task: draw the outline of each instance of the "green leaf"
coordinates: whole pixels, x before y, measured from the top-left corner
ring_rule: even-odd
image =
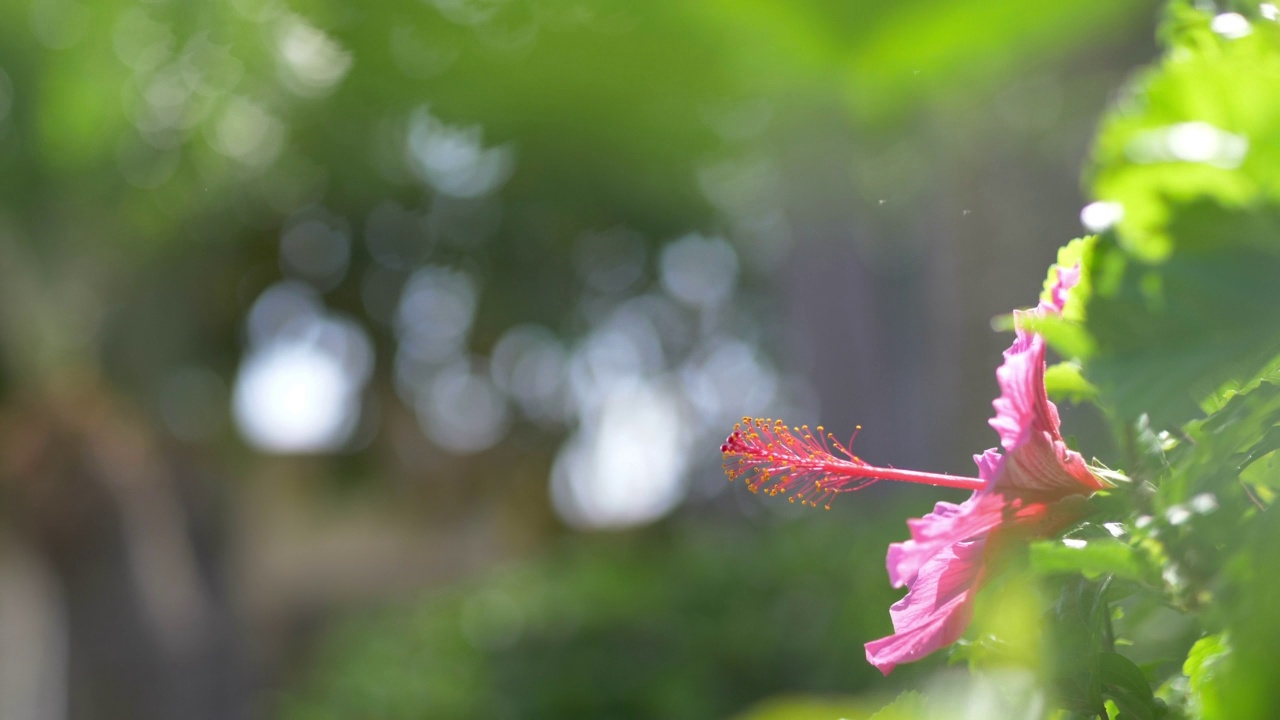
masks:
[[[1095,352],[1095,343],[1085,326],[1057,315],[1047,315],[1043,317],[1024,316],[1022,321],[1026,329],[1039,333],[1058,354],[1066,358],[1083,359],[1092,356]]]
[[[1152,265],[1130,257],[1110,237],[1096,245],[1087,264],[1094,290],[1087,304],[1085,325],[1096,349],[1087,359],[1086,374],[1101,390],[1101,400],[1129,419],[1148,413],[1154,426],[1163,430],[1199,415],[1202,401],[1215,396],[1224,383],[1248,384],[1280,354],[1280,313],[1274,311],[1280,299],[1280,250],[1258,250],[1264,235],[1280,240],[1280,206],[1246,213],[1231,211],[1208,202],[1177,206],[1172,230],[1186,242],[1162,264]]]
[[[926,697],[918,691],[906,691],[897,697],[894,701],[871,716],[868,720],[914,720],[926,717]]]
[[[1280,384],[1264,381],[1248,392],[1235,395],[1218,410],[1205,419],[1188,425],[1185,432],[1194,442],[1181,445],[1174,459],[1172,474],[1161,483],[1159,497],[1163,508],[1186,502],[1195,495],[1208,492],[1221,497],[1238,497],[1243,492],[1237,480],[1243,470],[1277,448],[1277,429],[1280,425]]]
[[[1057,541],[1040,541],[1030,545],[1030,563],[1033,570],[1043,575],[1078,573],[1092,579],[1108,574],[1132,580],[1150,581],[1155,573],[1143,556],[1134,548],[1116,539],[1107,538],[1092,540],[1076,540],[1070,545]]]
[[[1256,377],[1246,381],[1229,381],[1220,386],[1217,391],[1202,402],[1202,409],[1207,413],[1217,412],[1230,400],[1237,395],[1256,389],[1262,382],[1280,382],[1280,355],[1268,363]]]
[[[1112,231],[1084,250],[1089,287],[1083,322],[1091,343],[1084,374],[1101,389],[1100,402],[1118,411],[1125,422],[1147,413],[1158,430],[1178,425],[1220,404],[1224,390],[1243,389],[1274,365],[1280,353],[1280,282],[1280,158],[1280,68],[1280,24],[1259,17],[1253,7],[1247,33],[1227,38],[1212,29],[1213,14],[1176,2],[1162,33],[1173,44],[1159,63],[1143,74],[1105,119],[1096,142],[1090,180],[1096,197],[1123,207],[1123,217]]]
[[[1098,392],[1097,388],[1087,381],[1082,374],[1079,364],[1072,362],[1062,362],[1046,368],[1044,379],[1047,393],[1054,400],[1067,400],[1078,403],[1094,399]]]
[[[1121,204],[1124,213],[1118,227],[1122,245],[1136,256],[1153,262],[1168,256],[1182,240],[1171,227],[1174,206],[1203,197],[1235,211],[1261,201],[1280,201],[1280,95],[1273,91],[1280,82],[1280,28],[1272,21],[1255,21],[1248,35],[1229,40],[1211,29],[1212,14],[1183,8],[1178,14],[1176,31],[1167,33],[1175,42],[1158,66],[1141,77],[1130,94],[1109,113],[1096,142],[1091,182],[1096,198]]]
[[[1113,701],[1121,714],[1117,717],[1123,720],[1154,720],[1159,716],[1161,711],[1153,695],[1149,682],[1141,670],[1128,658],[1113,652],[1103,652],[1098,655],[1097,661],[1104,695]]]
[[[1108,605],[1105,598],[1108,586],[1107,582],[1092,582],[1074,574],[1061,577],[1061,591],[1052,611],[1045,616],[1046,624],[1054,640],[1053,667],[1053,682],[1055,693],[1064,709],[1090,717],[1095,717],[1103,702],[1102,686],[1098,664],[1098,654],[1107,641]]]
[[[1225,665],[1224,660],[1229,656],[1230,648],[1226,634],[1216,634],[1201,638],[1192,646],[1183,665],[1183,673],[1187,676],[1190,693],[1191,710],[1194,716],[1216,715],[1223,704],[1221,693],[1221,680]]]
[[[1221,643],[1227,650],[1213,658],[1215,648],[1211,641],[1206,642],[1194,662],[1184,669],[1196,670],[1203,718],[1207,720],[1243,718],[1280,718],[1280,695],[1277,691],[1276,668],[1280,666],[1280,648],[1275,640],[1280,636],[1280,617],[1275,608],[1275,598],[1280,596],[1280,574],[1274,571],[1275,549],[1280,546],[1280,514],[1265,511],[1246,527],[1237,529],[1241,550],[1232,557],[1223,573],[1225,581],[1214,601],[1225,617],[1228,633]]]

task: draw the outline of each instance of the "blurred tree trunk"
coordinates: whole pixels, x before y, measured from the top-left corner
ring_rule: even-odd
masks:
[[[249,717],[245,654],[221,582],[214,520],[217,515],[207,482],[163,448],[154,429],[105,392],[91,385],[50,398],[11,403],[0,420],[0,505],[13,532],[45,562],[61,597],[66,639],[66,716],[72,720],[232,719]]]

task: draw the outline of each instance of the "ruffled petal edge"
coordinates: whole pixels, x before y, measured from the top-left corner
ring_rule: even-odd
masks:
[[[887,676],[899,664],[920,659],[941,648],[953,643],[963,635],[971,619],[973,599],[982,579],[985,540],[954,543],[938,552],[925,563],[913,579],[908,594],[890,608],[890,613],[895,631],[893,635],[866,643],[865,648],[867,661]]]

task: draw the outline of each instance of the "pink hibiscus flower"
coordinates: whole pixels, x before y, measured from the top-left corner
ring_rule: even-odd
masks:
[[[744,418],[721,448],[729,478],[745,477],[749,488],[816,506],[840,492],[857,490],[884,479],[971,489],[974,494],[962,504],[939,502],[930,514],[908,521],[911,539],[890,545],[886,562],[892,586],[908,588],[907,595],[889,609],[895,634],[866,644],[867,660],[887,675],[898,664],[917,660],[960,639],[971,618],[974,595],[986,578],[988,562],[1006,543],[1055,533],[1080,517],[1080,499],[1104,487],[1077,452],[1068,449],[1060,434],[1058,412],[1044,390],[1045,340],[1027,328],[1025,318],[1062,313],[1067,292],[1079,281],[1080,268],[1059,269],[1048,299],[1032,310],[1015,312],[1016,338],[996,372],[1001,394],[993,403],[996,415],[989,421],[1000,437],[1003,454],[994,448],[974,457],[979,471],[977,479],[868,465],[818,426],[816,436],[806,427],[789,429],[782,423]]]

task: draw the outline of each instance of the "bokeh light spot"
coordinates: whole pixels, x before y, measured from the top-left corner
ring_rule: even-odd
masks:
[[[1105,201],[1097,201],[1087,205],[1081,210],[1080,219],[1083,226],[1092,232],[1102,232],[1121,220],[1123,216],[1123,206],[1118,203]]]
[[[295,225],[284,233],[280,242],[280,257],[282,269],[288,274],[309,281],[319,289],[326,290],[336,286],[345,277],[350,257],[350,241],[347,235],[319,220],[308,220]]]
[[[475,283],[467,273],[438,266],[427,266],[416,271],[405,284],[397,311],[396,328],[402,352],[423,360],[443,363],[458,354],[464,346],[475,314],[478,292]]]
[[[683,498],[686,491],[687,439],[678,397],[672,388],[665,384],[637,382],[619,385],[611,390],[593,414],[563,446],[553,467],[551,492],[554,506],[561,518],[571,525],[585,529],[623,528],[652,522],[671,511]]]
[[[1247,18],[1238,13],[1232,12],[1217,14],[1211,21],[1210,26],[1213,31],[1229,39],[1237,39],[1248,35],[1252,32],[1252,28]]]
[[[419,108],[410,118],[407,139],[408,154],[411,166],[423,180],[440,192],[460,198],[474,198],[489,194],[506,182],[514,167],[514,149],[508,145],[486,148],[482,141],[482,129],[477,125],[462,127],[449,125],[432,116],[425,108]]]
[[[279,25],[277,31],[278,55],[281,81],[292,91],[302,96],[317,97],[328,94],[344,78],[351,68],[353,60],[351,55],[328,35],[299,16],[293,15],[285,18]]]
[[[233,414],[243,437],[253,446],[263,451],[282,454],[328,452],[340,450],[352,437],[361,413],[361,394],[373,371],[373,346],[367,334],[355,321],[327,314],[312,291],[304,285],[286,282],[267,288],[251,308],[247,322],[250,347],[238,373],[233,394]]]
[[[471,361],[463,359],[439,371],[419,395],[415,408],[424,431],[440,447],[459,454],[473,453],[490,448],[504,437],[509,423],[509,411],[505,400],[484,370],[473,367]]]
[[[662,286],[675,298],[691,305],[705,308],[714,306],[726,300],[733,290],[738,270],[737,253],[723,238],[709,238],[696,234],[690,234],[664,247],[660,260]]]

